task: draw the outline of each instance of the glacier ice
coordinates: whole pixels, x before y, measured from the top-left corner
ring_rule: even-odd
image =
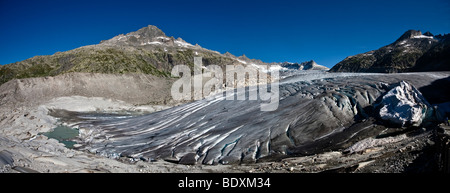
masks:
[[[413,86],[405,81],[401,81],[398,86],[396,86],[384,95],[381,102],[381,108],[379,114],[381,119],[395,125],[406,126],[411,125],[415,126],[419,126],[427,115],[427,111],[429,110],[431,106],[417,89]]]

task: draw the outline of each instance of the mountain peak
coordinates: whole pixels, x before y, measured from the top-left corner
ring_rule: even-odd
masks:
[[[144,37],[152,38],[159,37],[166,37],[165,33],[157,27],[153,25],[149,25],[146,27],[144,27],[135,32],[132,32],[126,35],[132,35],[130,34],[136,35],[140,35]]]
[[[318,64],[313,60],[311,60],[306,62],[301,63],[302,66],[304,66],[304,69],[314,69],[321,70],[327,68]]]
[[[249,59],[244,53],[243,55],[238,57],[240,59],[245,60],[249,60]]]
[[[311,66],[317,66],[318,64],[313,60],[311,60],[304,63],[307,64]]]
[[[416,36],[421,36],[422,34],[423,33],[419,30],[410,30],[406,31],[397,41],[396,39],[396,42],[401,41],[407,39],[411,39]]]
[[[402,72],[419,71],[419,69],[425,69],[428,71],[434,70],[439,71],[445,71],[448,63],[447,50],[449,43],[444,40],[440,35],[435,36],[430,32],[426,31],[423,35],[420,30],[408,30],[397,40],[393,43],[382,47],[380,49],[348,57],[337,64],[329,71],[334,72],[370,72],[391,73]]]
[[[313,60],[311,60],[309,61],[303,62],[299,64],[300,63],[295,63],[285,62],[281,63],[281,66],[289,69],[304,70],[328,70],[329,68],[322,66],[318,64]]]
[[[227,51],[228,52],[224,53],[224,56],[233,58],[237,57],[235,56],[229,52]]]
[[[108,40],[101,41],[100,44],[112,46],[128,46],[137,47],[144,46],[149,48],[160,47],[162,46],[167,47],[174,47],[185,48],[189,47],[202,48],[197,45],[195,46],[187,42],[180,38],[175,39],[174,37],[168,37],[162,30],[157,27],[153,25],[149,25],[146,27],[144,27],[136,31],[125,34],[121,34],[112,38]]]
[[[428,36],[435,36],[430,32],[428,31],[423,34],[423,35]]]
[[[157,27],[153,25],[149,25],[146,27],[144,27],[136,31],[125,34],[121,34],[112,38],[108,40],[105,40],[100,42],[101,44],[114,45],[125,45],[134,46],[145,45],[149,43],[157,44],[170,42],[174,43],[174,39],[172,36],[171,38],[167,37],[165,33],[160,29]]]

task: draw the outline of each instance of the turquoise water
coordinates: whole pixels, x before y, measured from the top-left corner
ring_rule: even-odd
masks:
[[[52,138],[57,140],[61,143],[62,143],[68,148],[73,148],[74,144],[76,144],[76,142],[72,141],[71,140],[75,138],[79,135],[79,133],[78,129],[76,129],[61,125],[59,125],[52,131],[45,133],[42,134],[48,137],[48,138]]]

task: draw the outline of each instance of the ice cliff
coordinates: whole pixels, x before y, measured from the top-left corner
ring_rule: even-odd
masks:
[[[426,117],[428,113],[432,110],[431,106],[417,89],[413,86],[405,81],[401,81],[398,86],[396,86],[389,91],[382,97],[381,106],[379,113],[380,118],[385,121],[392,124],[400,126],[419,126],[423,121]]]

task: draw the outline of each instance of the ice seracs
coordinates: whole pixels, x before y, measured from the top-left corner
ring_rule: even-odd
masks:
[[[415,126],[419,126],[423,121],[426,117],[427,113],[431,106],[422,95],[415,87],[404,81],[401,81],[398,86],[393,88],[382,97],[381,106],[379,113],[381,119],[395,125],[402,126],[411,125]]]

